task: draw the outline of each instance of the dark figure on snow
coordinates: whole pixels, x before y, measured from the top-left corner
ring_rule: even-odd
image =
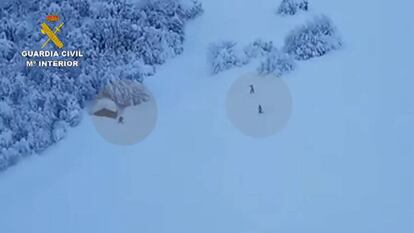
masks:
[[[120,116],[118,119],[118,123],[121,124],[125,123],[124,122],[124,120],[123,116]]]
[[[250,94],[254,94],[255,92],[254,85],[250,85]]]
[[[263,109],[262,105],[259,104],[258,107],[258,112],[259,114],[263,114],[264,112],[263,113]]]

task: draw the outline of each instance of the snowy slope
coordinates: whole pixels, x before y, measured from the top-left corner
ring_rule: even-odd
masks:
[[[188,26],[184,54],[163,65],[155,76],[147,79],[146,84],[157,100],[158,111],[158,123],[152,134],[140,144],[125,147],[110,145],[100,137],[86,114],[81,125],[70,131],[65,140],[47,151],[40,157],[27,159],[0,176],[0,231],[10,233],[89,233],[93,232],[110,233],[145,232],[186,233],[311,232],[320,233],[413,232],[414,203],[413,170],[414,102],[410,52],[414,51],[411,9],[414,4],[401,0],[394,1],[392,5],[382,1],[342,1],[312,0],[310,13],[281,18],[274,14],[278,1],[272,0],[243,1],[239,0],[204,0],[205,13]],[[332,18],[346,42],[345,48],[320,58],[298,64],[298,69],[284,78],[293,95],[293,114],[288,126],[280,133],[265,139],[256,139],[243,136],[227,119],[225,111],[225,97],[232,82],[242,75],[255,69],[255,64],[210,77],[206,61],[208,43],[229,38],[245,45],[257,38],[273,40],[279,47],[288,31],[319,13],[324,13]]]

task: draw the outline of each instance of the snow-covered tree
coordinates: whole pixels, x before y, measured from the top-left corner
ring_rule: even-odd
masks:
[[[119,81],[113,82],[109,84],[104,88],[100,94],[101,97],[105,97],[112,100],[120,107],[124,107],[136,105],[140,104],[149,100],[150,96],[149,94],[141,83],[134,80],[125,80],[127,79]]]
[[[255,41],[251,43],[247,46],[244,49],[245,54],[250,58],[255,58],[262,57],[266,55],[273,50],[273,42],[271,41],[264,41],[260,39],[256,39]]]
[[[2,129],[2,131],[0,133],[0,147],[10,147],[13,143],[13,134],[11,130],[6,128],[7,129]]]
[[[1,39],[0,37],[0,62],[6,62],[11,60],[15,54],[17,50],[15,44],[12,42],[6,39]]]
[[[63,121],[57,121],[53,123],[52,128],[52,137],[54,142],[57,142],[61,140],[66,136],[67,128],[67,123]]]
[[[283,15],[294,15],[299,11],[308,11],[309,5],[308,0],[283,0],[280,5],[277,11],[278,14]]]
[[[289,55],[283,52],[276,49],[272,49],[272,51],[267,54],[260,64],[258,71],[260,74],[267,75],[272,74],[278,77],[291,72],[295,67],[295,62],[293,58]]]
[[[257,69],[259,73],[264,75],[271,74],[278,76],[291,72],[295,67],[294,59],[288,54],[282,51],[280,51],[274,46],[272,41],[264,41],[260,39],[257,39],[243,48],[243,50],[239,50],[236,43],[231,41],[226,41],[219,43],[215,43],[211,44],[208,53],[209,63],[213,74],[236,67],[242,66],[254,59],[260,59],[261,63]]]
[[[210,44],[208,52],[208,60],[212,74],[216,74],[223,71],[230,69],[234,67],[239,67],[244,65],[248,63],[248,58],[245,53],[237,48],[237,43],[230,41],[223,41],[225,42],[214,43]]]
[[[322,56],[331,51],[341,48],[343,43],[339,35],[337,30],[330,19],[325,16],[319,16],[308,22],[304,25],[290,32],[285,39],[284,51],[291,55],[298,60],[306,60],[311,58],[316,57]]]
[[[62,138],[67,126],[76,126],[81,120],[82,108],[108,84],[126,79],[135,82],[142,82],[146,76],[154,75],[156,66],[183,52],[184,32],[185,23],[203,12],[199,0],[143,0],[136,4],[126,0],[103,0],[99,1],[81,0],[56,1],[50,0],[25,1],[17,0],[1,6],[0,11],[0,141],[0,171],[18,161],[18,157],[22,157],[35,153],[39,153]],[[59,33],[59,37],[64,41],[66,50],[81,50],[84,54],[80,67],[67,69],[53,68],[42,69],[34,67],[29,68],[25,67],[25,60],[17,52],[21,50],[33,50],[39,46],[45,38],[36,29],[51,12],[60,16],[65,28]],[[144,100],[142,96],[133,96],[134,103]],[[56,50],[51,43],[46,50]],[[38,58],[38,60],[46,60],[51,58]]]

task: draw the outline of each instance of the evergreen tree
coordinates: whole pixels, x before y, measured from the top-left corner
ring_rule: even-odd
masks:
[[[308,11],[309,5],[308,0],[283,0],[280,5],[277,11],[278,14],[283,15],[294,15],[299,11]]]
[[[291,56],[276,49],[274,49],[269,53],[267,54],[260,64],[259,69],[258,67],[258,72],[265,75],[272,74],[278,77],[291,72],[295,67],[295,63],[293,58]]]
[[[266,55],[273,50],[274,46],[272,41],[264,41],[260,39],[258,39],[256,40],[244,48],[244,51],[246,55],[250,58],[255,58],[262,57]]]
[[[230,41],[223,41],[225,42],[214,43],[210,44],[208,54],[208,58],[212,74],[216,74],[234,67],[239,67],[244,65],[248,63],[248,59],[246,55],[241,51],[236,48],[237,43]]]
[[[80,0],[55,1],[51,0],[25,1],[17,0],[1,6],[0,13],[0,171],[16,163],[22,157],[41,152],[64,137],[68,126],[76,126],[81,120],[82,108],[108,84],[124,79],[142,82],[144,78],[155,73],[155,67],[162,64],[168,59],[182,53],[183,49],[185,23],[202,13],[201,4],[196,0],[173,0],[144,0],[137,4],[122,0],[104,0],[100,1]],[[51,12],[60,16],[65,28],[58,34],[65,44],[65,50],[81,50],[85,53],[80,67],[70,69],[25,67],[26,59],[18,54],[18,50],[33,50],[38,47],[44,39],[36,29]],[[125,95],[125,99],[131,97],[134,103],[142,100],[143,96],[131,96]],[[50,58],[37,58],[37,60],[50,60]],[[56,50],[51,45],[47,50]]]
[[[331,51],[341,48],[343,43],[336,29],[331,21],[328,17],[324,16],[316,17],[311,21],[309,21],[304,25],[290,32],[286,38],[285,41],[284,51],[291,55],[298,60],[307,60],[311,58],[316,57],[322,56]]]

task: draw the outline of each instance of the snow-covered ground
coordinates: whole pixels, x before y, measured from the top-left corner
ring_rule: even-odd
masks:
[[[142,142],[133,146],[117,146],[107,143],[95,130],[91,120],[86,113],[81,125],[71,130],[65,140],[47,150],[42,156],[29,158],[0,175],[0,232],[9,233],[127,233],[132,232],[153,233],[252,233],[278,232],[289,233],[366,233],[413,232],[414,204],[414,172],[412,168],[414,151],[414,102],[411,53],[414,49],[414,34],[411,23],[413,3],[402,0],[390,2],[370,0],[363,1],[349,0],[345,1],[311,0],[311,12],[291,17],[280,17],[274,14],[279,0],[209,0],[203,2],[205,13],[188,25],[184,54],[163,65],[155,76],[147,79],[145,83],[157,99],[158,121],[155,130]],[[283,77],[290,89],[293,100],[293,112],[289,123],[285,129],[272,137],[261,139],[247,137],[234,128],[226,115],[225,107],[227,91],[237,78],[255,70],[255,64],[210,76],[206,60],[206,53],[209,42],[226,39],[234,40],[244,45],[258,38],[275,41],[278,47],[282,45],[284,37],[293,27],[322,12],[332,18],[346,43],[343,49],[307,62],[300,62],[293,73]]]

